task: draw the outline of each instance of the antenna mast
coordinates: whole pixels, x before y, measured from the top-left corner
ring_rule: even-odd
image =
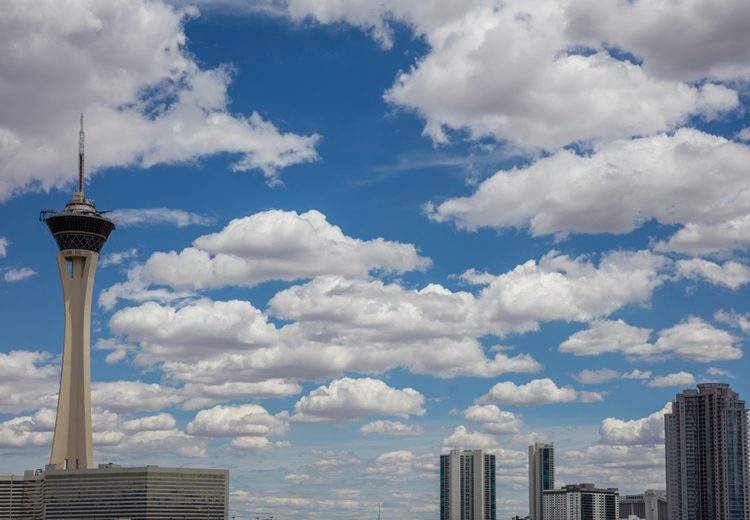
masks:
[[[79,145],[79,191],[83,196],[83,186],[84,164],[84,134],[83,117],[83,113],[81,113],[80,120]]]

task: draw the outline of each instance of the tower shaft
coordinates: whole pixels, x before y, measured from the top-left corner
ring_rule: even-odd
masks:
[[[56,421],[50,463],[69,469],[88,468],[93,467],[90,383],[90,321],[92,296],[96,267],[99,256],[97,252],[86,250],[65,250],[57,253],[57,262],[62,286],[65,318],[64,325],[64,339],[60,385]]]

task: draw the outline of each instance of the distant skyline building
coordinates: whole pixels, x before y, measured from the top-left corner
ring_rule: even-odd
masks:
[[[545,520],[619,520],[618,507],[619,493],[617,488],[609,488],[601,489],[590,483],[583,483],[575,485],[568,485],[556,490],[547,490],[543,492],[543,513]]]
[[[650,489],[641,494],[627,495],[619,497],[619,519],[629,519],[633,517],[643,520],[664,520],[668,519],[667,508],[666,491]]]
[[[551,443],[536,443],[528,447],[529,496],[529,520],[544,520],[543,505],[543,491],[554,489],[554,445]]]
[[[495,456],[485,453],[481,450],[453,450],[448,454],[440,456],[440,520],[496,520]]]
[[[672,412],[665,414],[665,443],[667,498],[670,520],[750,520],[750,495],[748,463],[748,411],[743,400],[726,383],[706,383],[698,385],[698,389],[687,389],[677,395],[672,404]]]
[[[41,211],[40,219],[45,221],[59,248],[56,258],[62,285],[64,308],[64,333],[61,374],[56,418],[50,462],[62,468],[93,468],[92,423],[90,389],[90,323],[92,296],[95,274],[100,251],[115,226],[113,222],[98,212],[92,200],[85,198],[83,190],[84,144],[83,115],[81,115],[79,138],[79,189],[61,212]]]

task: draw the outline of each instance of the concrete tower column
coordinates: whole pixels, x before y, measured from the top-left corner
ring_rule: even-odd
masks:
[[[64,250],[57,253],[57,259],[63,294],[65,320],[61,375],[56,419],[50,463],[69,469],[93,468],[90,384],[90,321],[92,296],[96,267],[99,256],[97,252],[86,250]]]
[[[115,227],[114,223],[102,213],[98,212],[93,201],[84,196],[84,145],[83,114],[81,114],[81,125],[79,135],[79,178],[78,189],[62,211],[41,210],[39,219],[46,223],[59,248],[56,258],[63,292],[64,312],[64,337],[60,385],[55,427],[50,462],[65,469],[93,468],[91,399],[90,392],[90,321],[92,297],[95,273],[100,251]]]

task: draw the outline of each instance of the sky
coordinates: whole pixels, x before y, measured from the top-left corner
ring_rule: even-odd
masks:
[[[0,22],[0,474],[42,467],[49,461],[64,325],[54,243],[37,212],[63,208],[76,186],[78,118],[86,113],[86,193],[117,222],[98,264],[92,312],[92,400],[96,462],[230,469],[230,514],[237,518],[375,519],[382,503],[382,519],[436,519],[439,505],[438,456],[453,448],[482,448],[496,455],[498,519],[527,513],[527,445],[538,440],[555,442],[557,484],[588,482],[630,493],[664,487],[663,415],[676,393],[706,381],[727,382],[744,397],[750,396],[744,350],[750,329],[748,248],[750,241],[750,4],[744,0],[407,1],[403,0],[40,1],[4,0]]]

